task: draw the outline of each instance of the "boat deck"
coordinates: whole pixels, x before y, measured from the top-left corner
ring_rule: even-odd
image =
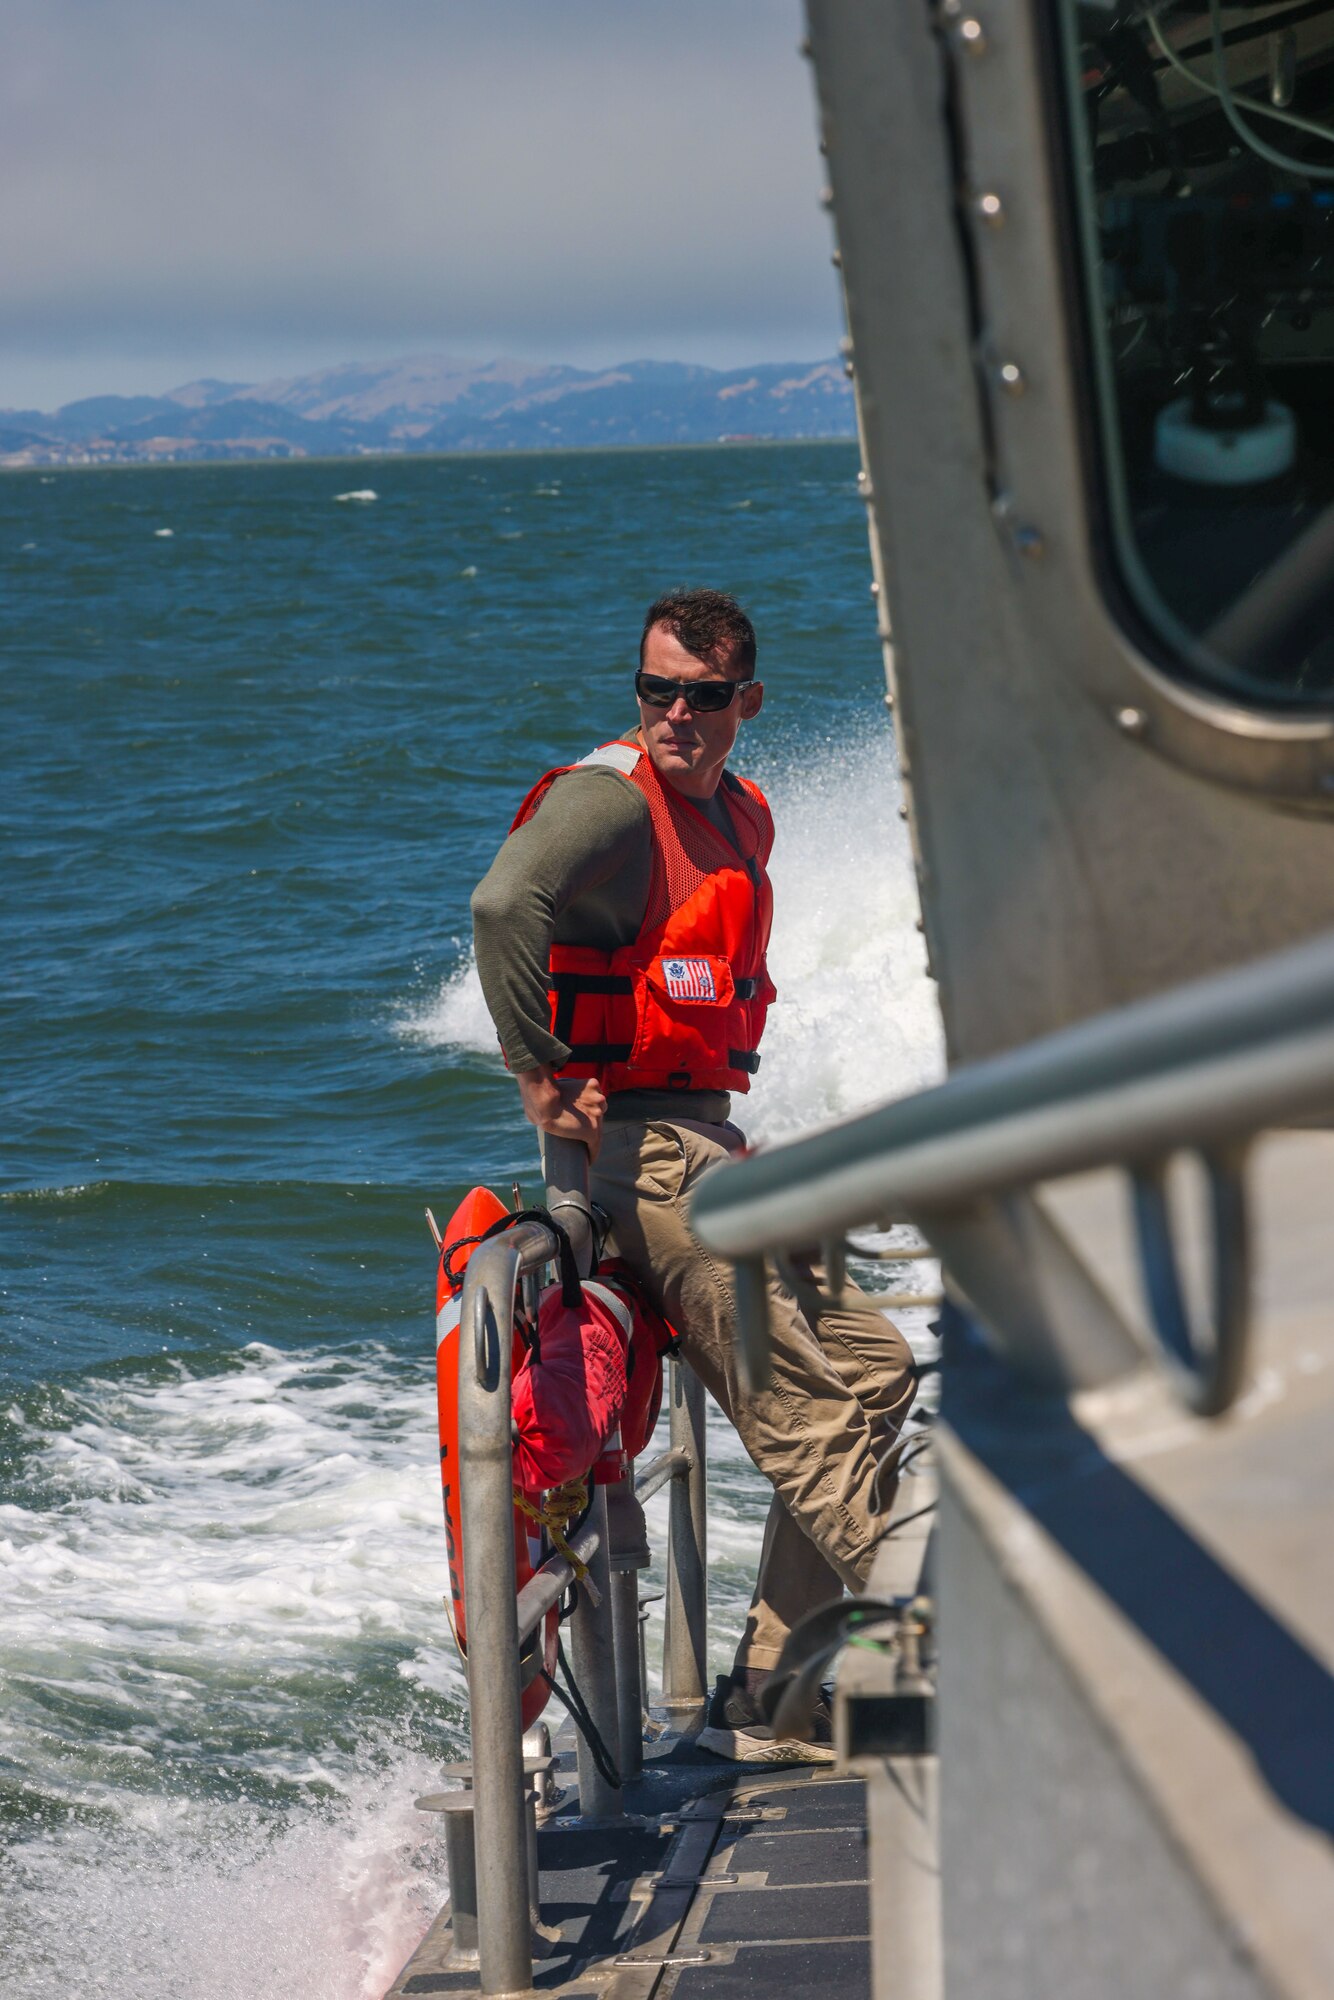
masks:
[[[604,1999],[750,2000],[782,1991],[786,2000],[826,2000],[831,1985],[856,1994],[871,1988],[865,1785],[860,1778],[821,1767],[762,1767],[724,1763],[678,1736],[646,1761],[643,1778],[627,1788],[625,1820],[588,1826],[575,1819],[572,1792],[538,1833],[542,1920],[559,1938],[534,1966],[534,1993]],[[452,1967],[448,1909],[444,1910],[385,1998],[477,1993],[477,1974]],[[557,1782],[572,1781],[573,1751],[562,1745]]]

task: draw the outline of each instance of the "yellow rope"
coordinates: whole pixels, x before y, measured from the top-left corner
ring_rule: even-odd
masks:
[[[513,1490],[514,1504],[527,1516],[537,1521],[545,1528],[553,1546],[570,1563],[577,1581],[588,1575],[588,1567],[575,1555],[563,1531],[568,1522],[578,1517],[589,1503],[587,1477],[580,1477],[549,1491],[544,1506],[535,1505],[518,1487]],[[466,1651],[459,1639],[450,1596],[446,1595],[443,1601],[450,1632],[460,1658],[466,1664]]]
[[[585,1476],[570,1480],[547,1493],[543,1504],[538,1505],[519,1489],[514,1489],[514,1503],[525,1515],[541,1524],[546,1531],[553,1546],[570,1564],[578,1581],[588,1574],[587,1565],[580,1561],[570,1545],[564,1531],[569,1523],[584,1511],[588,1503],[588,1484]]]

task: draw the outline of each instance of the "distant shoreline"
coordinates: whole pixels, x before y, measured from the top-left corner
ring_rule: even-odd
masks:
[[[204,377],[157,395],[84,397],[51,412],[0,409],[0,468],[8,470],[187,463],[350,461],[403,457],[829,440],[856,434],[854,398],[845,362],[836,357],[723,370],[676,362],[630,361],[595,371],[554,364],[495,359],[481,363],[425,353],[373,366],[355,361],[300,376],[253,385]]]
[[[854,431],[820,436],[792,438],[769,437],[640,443],[461,448],[456,450],[362,452],[351,454],[169,458],[152,461],[133,458],[92,462],[62,461],[26,465],[0,464],[0,477],[52,478],[58,474],[207,471],[225,467],[274,468],[393,465],[462,460],[506,460],[624,455],[635,453],[737,452],[857,444]]]

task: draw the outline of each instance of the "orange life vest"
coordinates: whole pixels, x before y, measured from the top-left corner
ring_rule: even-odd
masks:
[[[649,756],[637,745],[617,741],[591,753],[583,765],[608,764],[643,793],[650,811],[653,862],[644,920],[635,942],[611,951],[556,942],[551,949],[549,997],[552,1033],[572,1051],[560,1075],[598,1076],[607,1093],[632,1089],[749,1090],[769,1003],[776,997],[765,963],[772,918],[772,891],[765,868],[773,842],[773,820],[762,792],[748,780],[724,777],[725,795],[738,840],[735,848],[697,806],[659,778]],[[511,832],[531,818],[552,783],[573,765],[548,772],[524,798]]]

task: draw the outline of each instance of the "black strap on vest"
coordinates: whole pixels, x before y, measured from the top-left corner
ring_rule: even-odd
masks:
[[[549,973],[549,989],[557,995],[552,1031],[557,1039],[568,1044],[573,1023],[576,999],[581,995],[627,995],[633,992],[633,983],[627,975],[607,975],[568,971]],[[571,1048],[571,1059],[581,1061],[624,1060],[622,1056],[601,1056],[585,1052],[599,1046],[593,1043]]]
[[[633,993],[633,982],[628,976],[564,971],[549,973],[549,989],[557,996],[551,1033],[570,1048],[568,1061],[581,1064],[602,1065],[630,1060],[633,1043],[570,1042],[577,997],[584,995],[627,995]],[[758,1071],[761,1057],[757,1051],[728,1050],[728,1067],[751,1075]],[[743,1002],[755,999],[759,991],[759,980],[754,977],[734,979],[734,995]],[[688,1072],[676,1072],[669,1080],[669,1088],[689,1088],[691,1079]]]

